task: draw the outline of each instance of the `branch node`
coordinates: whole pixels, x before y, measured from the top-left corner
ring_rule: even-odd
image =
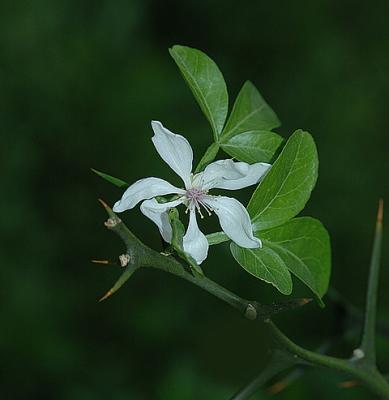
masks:
[[[355,360],[359,360],[364,358],[365,356],[365,354],[363,350],[359,348],[355,349],[354,348],[353,355],[352,359]]]
[[[246,308],[244,314],[245,317],[250,320],[255,320],[257,317],[257,311],[255,307],[250,303],[249,303]]]
[[[128,254],[123,254],[119,256],[119,259],[121,267],[125,267],[129,264],[131,260],[131,256]]]
[[[107,218],[109,219],[103,223],[108,229],[112,229],[117,226],[117,225],[121,223],[121,219],[116,216],[114,217]]]

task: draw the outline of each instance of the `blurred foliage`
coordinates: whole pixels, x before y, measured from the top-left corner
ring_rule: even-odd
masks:
[[[100,196],[112,204],[122,193],[89,171],[91,166],[131,182],[143,176],[159,176],[178,181],[157,156],[150,141],[150,119],[159,119],[174,131],[185,134],[193,144],[198,161],[211,140],[211,132],[166,50],[176,42],[204,49],[221,67],[234,97],[245,79],[253,81],[284,123],[278,131],[287,137],[296,127],[311,131],[317,142],[321,164],[319,181],[305,213],[323,220],[331,234],[334,252],[332,284],[346,297],[362,307],[377,199],[382,196],[389,200],[388,114],[389,80],[388,2],[314,1],[279,2],[165,1],[138,0],[96,1],[22,0],[0,3],[0,113],[1,121],[0,174],[2,182],[0,229],[1,240],[0,343],[0,383],[2,399],[181,399],[226,398],[260,369],[266,357],[266,336],[226,306],[189,284],[153,271],[141,271],[109,301],[98,305],[97,300],[111,285],[119,272],[114,267],[89,264],[91,258],[115,258],[122,250],[121,243],[102,226],[105,215],[96,199]],[[204,267],[206,273],[240,294],[266,302],[281,294],[239,269],[223,244],[214,249]],[[334,334],[341,323],[331,303],[324,311],[313,304],[279,318],[281,325],[303,345],[316,347],[326,335]],[[371,398],[363,389],[339,389],[336,385],[342,378],[324,371],[311,372],[279,396],[283,399]],[[155,249],[161,245],[157,229],[136,210],[123,216],[136,234]],[[384,368],[389,369],[389,342],[381,340],[378,354]],[[385,318],[389,312],[389,290],[380,295],[380,315]],[[337,347],[337,353],[347,355],[351,344]],[[389,279],[389,271],[383,267],[382,288]],[[308,293],[296,283],[297,295]],[[250,190],[246,190],[240,200],[248,201]],[[384,266],[388,259],[388,245],[383,254]]]

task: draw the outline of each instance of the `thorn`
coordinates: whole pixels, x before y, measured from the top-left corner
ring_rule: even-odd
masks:
[[[97,264],[101,264],[108,265],[113,263],[108,260],[96,260],[92,259],[91,262]]]
[[[351,381],[346,381],[338,383],[338,386],[342,388],[351,388],[359,385],[359,382],[355,380],[349,380]]]
[[[279,381],[267,388],[266,393],[270,395],[274,395],[278,394],[287,387],[287,382],[283,381]]]
[[[314,299],[311,298],[302,298],[299,303],[301,306],[305,305],[309,303]]]
[[[381,198],[379,201],[379,203],[377,215],[377,225],[382,225],[383,220],[384,204],[384,200]]]
[[[98,200],[102,205],[105,209],[110,209],[110,208],[102,199],[98,199]]]
[[[98,302],[101,302],[105,300],[113,294],[115,293],[111,290],[109,290],[105,295],[98,300]]]

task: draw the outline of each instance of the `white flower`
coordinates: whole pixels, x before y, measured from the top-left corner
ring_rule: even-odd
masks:
[[[162,158],[183,180],[185,189],[178,188],[162,179],[152,177],[139,180],[129,187],[124,193],[120,201],[116,202],[113,208],[114,212],[122,212],[136,206],[139,202],[143,201],[140,207],[142,213],[150,219],[157,225],[164,240],[170,243],[172,238],[172,229],[169,222],[168,210],[181,204],[186,205],[189,216],[189,225],[186,233],[183,238],[184,250],[194,258],[199,265],[206,259],[209,245],[205,236],[198,228],[196,217],[196,211],[203,217],[201,207],[210,215],[213,211],[218,217],[222,229],[229,238],[241,247],[248,248],[257,248],[262,246],[260,239],[254,237],[250,218],[244,206],[236,199],[223,196],[208,195],[208,191],[213,188],[235,190],[256,184],[264,175],[271,165],[264,163],[256,163],[251,165],[243,162],[235,162],[230,159],[216,161],[208,165],[203,172],[193,175],[192,170],[193,153],[190,144],[183,136],[173,133],[167,129],[158,121],[151,122],[154,133],[152,140],[157,151]],[[179,195],[178,199],[165,203],[159,203],[154,197],[172,194]]]

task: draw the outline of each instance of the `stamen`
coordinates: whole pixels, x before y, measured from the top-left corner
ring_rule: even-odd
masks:
[[[207,204],[202,201],[201,200],[201,204],[207,212],[210,217],[212,215],[212,211],[213,211]]]
[[[204,217],[201,210],[201,206],[202,206],[210,216],[212,211],[213,211],[211,207],[210,207],[203,201],[207,194],[207,191],[202,189],[201,187],[194,187],[192,188],[187,190],[186,194],[185,195],[187,202],[187,208],[185,212],[186,213],[188,213],[188,210],[197,210],[201,218],[205,218]]]
[[[202,220],[203,218],[204,220],[204,217],[202,213],[201,212],[200,206],[197,202],[196,207],[196,208]]]

